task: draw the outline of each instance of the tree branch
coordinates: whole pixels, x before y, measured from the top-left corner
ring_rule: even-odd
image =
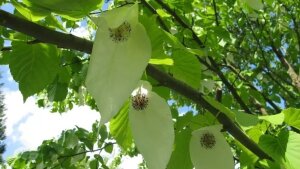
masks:
[[[157,3],[160,4],[163,8],[164,9],[174,17],[177,22],[185,28],[191,31],[192,32],[192,36],[194,40],[198,43],[201,48],[204,48],[205,46],[204,44],[200,39],[192,28],[180,18],[180,16],[173,10],[161,0],[156,0]]]
[[[215,19],[216,25],[219,26],[218,14],[217,9],[217,8],[215,0],[213,0],[213,4]]]
[[[228,117],[224,113],[220,113],[219,110],[209,103],[203,98],[201,93],[184,83],[175,79],[152,65],[149,64],[146,69],[147,74],[148,74],[162,84],[190,99],[199,105],[205,108],[213,114],[215,115],[219,122],[223,124],[230,134],[255,154],[262,159],[267,159],[272,160],[272,158],[267,154],[253,141]],[[4,11],[0,10],[0,25],[10,28],[15,30],[32,36],[46,43],[52,43],[64,48],[78,50],[87,53],[91,53],[93,43],[90,41],[70,35],[52,30],[12,15]]]
[[[236,100],[241,106],[246,113],[251,114],[252,114],[248,107],[247,106],[238,94],[234,87],[229,83],[227,79],[221,71],[217,68],[217,64],[211,56],[208,56],[209,59],[212,65],[206,64],[206,66],[218,75],[223,82],[230,91]],[[198,44],[201,48],[204,48],[205,46],[196,34],[194,30],[185,22],[178,16],[176,12],[175,12],[167,5],[160,0],[156,0],[156,2],[160,4],[163,8],[175,18],[175,20],[185,28],[190,30],[192,32],[193,36],[193,38]],[[201,58],[197,57],[199,61],[199,58],[201,61]],[[216,8],[214,8],[216,14]],[[218,24],[219,24],[218,20],[217,23]],[[203,63],[202,61],[201,63]]]
[[[116,144],[117,143],[109,143],[105,144],[103,147],[93,150],[84,151],[77,153],[68,155],[60,156],[57,158],[60,159],[67,158],[77,156],[83,154],[94,152],[103,150],[104,149],[109,146]]]
[[[0,25],[18,31],[36,38],[37,39],[41,42],[44,42],[57,45],[58,47],[72,49],[77,50],[83,52],[91,51],[93,43],[90,41],[76,37],[76,36],[55,31],[53,31],[49,28],[43,27],[35,23],[32,23],[24,19],[22,19],[2,10],[0,10]],[[75,42],[71,44],[69,42]]]
[[[203,64],[218,75],[222,81],[232,94],[236,101],[239,103],[246,113],[251,114],[253,114],[252,113],[248,107],[241,98],[238,94],[234,87],[233,86],[227,79],[219,69],[217,64],[212,58],[208,56],[209,60],[210,61],[212,65],[211,65],[206,61],[198,56],[197,58],[199,61],[199,62]]]
[[[256,91],[259,92],[266,102],[267,102],[274,108],[277,113],[280,113],[281,111],[281,109],[270,99],[262,92],[261,92],[254,86],[249,82],[248,81],[248,80],[239,73],[233,65],[224,63],[227,65],[224,65],[228,68],[234,73],[243,81],[247,84],[247,87],[248,85],[251,89]]]
[[[277,49],[273,43],[273,41],[271,45],[271,46],[278,59],[279,59],[283,66],[289,70],[287,72],[290,77],[292,81],[292,83],[298,90],[299,92],[300,90],[300,78],[296,72],[295,72],[293,68],[288,62],[285,58],[283,54],[280,50],[281,49]]]

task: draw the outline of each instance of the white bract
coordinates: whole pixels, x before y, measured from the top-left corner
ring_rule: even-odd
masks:
[[[98,26],[89,65],[86,81],[86,85],[87,89],[91,94],[95,100],[101,115],[101,119],[100,123],[103,124],[109,121],[119,110],[123,104],[128,98],[138,82],[144,71],[151,56],[151,46],[150,41],[144,28],[138,21],[138,6],[136,3],[135,5],[118,8],[102,13],[99,18],[94,19],[95,24]]]
[[[165,169],[167,165],[171,155],[173,147],[174,137],[174,131],[172,118],[170,109],[166,101],[155,93],[151,91],[151,85],[147,82],[141,82],[141,85],[132,93],[132,97],[131,104],[129,111],[129,119],[131,127],[134,140],[137,147],[143,156],[146,162],[149,169]]]
[[[220,131],[223,127],[220,125],[213,125],[215,126],[210,126],[206,127],[193,131],[192,136],[190,142],[190,154],[192,162],[195,168],[196,169],[234,169],[234,165],[233,156],[230,147],[226,141],[223,135]]]

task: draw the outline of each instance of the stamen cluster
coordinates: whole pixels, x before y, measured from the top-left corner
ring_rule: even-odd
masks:
[[[205,148],[206,149],[210,149],[214,147],[216,143],[216,141],[215,137],[212,133],[208,132],[206,132],[203,134],[202,135],[200,139],[201,146]]]
[[[127,41],[130,36],[131,30],[131,25],[126,21],[124,21],[119,27],[115,28],[108,28],[109,32],[109,35],[112,40],[113,41],[117,43],[125,41]]]

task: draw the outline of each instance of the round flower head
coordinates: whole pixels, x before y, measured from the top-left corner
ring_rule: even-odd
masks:
[[[116,42],[116,43],[120,42],[127,41],[130,36],[131,30],[131,25],[126,21],[124,21],[121,25],[116,28],[109,28],[109,35],[112,41]]]
[[[214,135],[208,131],[204,133],[203,133],[200,138],[200,143],[202,147],[207,149],[211,149],[215,146],[216,142],[216,139]]]
[[[131,104],[129,111],[129,120],[131,127],[132,133],[136,146],[143,156],[146,162],[149,169],[165,169],[167,165],[171,155],[173,146],[174,138],[174,134],[173,123],[171,113],[168,105],[166,101],[155,93],[151,91],[151,85],[145,81],[141,81],[137,88],[133,91],[132,95]]]
[[[234,165],[233,156],[230,147],[227,143],[223,135],[220,131],[222,127],[221,125],[213,125],[215,126],[210,126],[206,127],[196,130],[192,133],[192,135],[190,143],[190,154],[192,162],[194,165],[195,169],[234,169]]]
[[[134,4],[118,8],[104,12],[97,18],[93,20],[98,26],[89,65],[86,81],[86,85],[87,89],[91,94],[95,100],[101,115],[100,123],[103,124],[109,121],[119,110],[135,87],[147,65],[151,55],[151,43],[143,26],[138,21],[138,5]]]

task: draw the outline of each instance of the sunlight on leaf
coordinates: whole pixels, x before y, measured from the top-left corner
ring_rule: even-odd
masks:
[[[173,59],[167,58],[163,59],[150,59],[149,63],[157,65],[168,65],[169,66],[173,65],[174,62]]]
[[[113,118],[110,122],[110,131],[111,135],[115,138],[118,144],[125,150],[131,147],[132,143],[132,135],[131,130],[129,124],[129,116],[128,114],[130,102],[128,101],[127,101],[120,110],[116,117]]]
[[[281,113],[274,115],[262,116],[258,116],[259,119],[268,121],[269,122],[275,125],[281,125],[283,123],[284,119],[284,114],[282,113]]]
[[[300,109],[293,108],[289,108],[282,111],[282,113],[283,113],[285,117],[284,122],[291,126],[292,126],[300,130]]]

